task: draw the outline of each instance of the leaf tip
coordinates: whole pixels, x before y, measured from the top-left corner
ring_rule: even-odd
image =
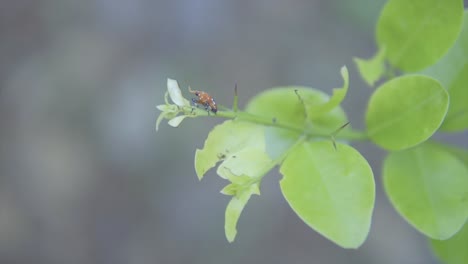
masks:
[[[229,243],[233,243],[235,240],[235,236],[236,238],[237,231],[234,230],[233,232],[226,232],[226,238]]]
[[[195,171],[197,175],[198,180],[201,181],[203,177],[205,172],[206,172],[206,169],[202,166],[200,156],[202,152],[203,154],[202,150],[198,149],[197,149],[195,153],[194,163]]]
[[[345,65],[341,67],[340,72],[344,80],[345,79],[347,80],[349,77],[348,69],[347,69],[346,65]]]

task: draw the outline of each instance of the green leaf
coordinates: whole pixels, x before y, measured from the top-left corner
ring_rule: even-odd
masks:
[[[273,164],[264,151],[257,149],[248,147],[239,151],[234,155],[230,155],[218,168],[217,173],[222,177],[231,181],[231,183],[221,190],[222,194],[235,196],[231,200],[226,209],[225,224],[225,231],[228,242],[232,242],[237,234],[236,225],[242,211],[252,194],[260,195],[259,184],[262,176],[268,172],[276,164]]]
[[[447,264],[464,264],[468,263],[468,221],[464,226],[459,232],[449,239],[444,241],[438,240],[431,240],[431,245],[432,249],[437,257],[442,261]]]
[[[468,150],[451,146],[446,146],[444,149],[446,150],[457,157],[460,161],[462,161],[466,168],[467,167],[468,169]]]
[[[286,131],[278,128],[270,127],[265,128],[265,132],[266,152],[271,159],[275,160],[281,157],[288,149],[292,147],[297,140],[299,135],[291,133],[290,131]]]
[[[155,130],[158,131],[160,122],[166,117],[167,113],[162,112],[158,117],[156,123]]]
[[[439,143],[431,142],[431,144],[436,146],[450,153],[456,157],[461,161],[462,161],[465,166],[468,170],[468,150],[465,148],[461,148],[450,145]]]
[[[434,65],[424,70],[422,73],[429,75],[439,80],[449,92],[450,98],[450,103],[447,115],[440,129],[443,131],[452,132],[456,132],[468,129],[468,45],[468,10],[464,12],[464,21],[461,33],[454,45],[443,58]]]
[[[332,132],[342,125],[347,122],[347,118],[341,107],[337,107],[325,114],[312,120],[313,111],[312,106],[323,105],[327,103],[330,99],[328,95],[318,90],[311,88],[295,86],[289,87],[280,87],[271,89],[261,93],[252,99],[248,104],[246,110],[247,112],[267,118],[271,118],[272,123],[280,122],[296,129],[295,131],[274,127],[269,127],[265,128],[266,140],[266,150],[271,159],[275,159],[282,155],[287,149],[293,145],[304,131],[309,129],[318,133],[322,133],[326,134]],[[295,91],[299,94],[305,105],[302,104]],[[305,111],[304,105],[307,107]]]
[[[238,192],[239,186],[238,184],[232,183],[224,187],[220,192],[221,193],[225,195],[229,195],[230,196],[234,195]]]
[[[179,126],[182,121],[187,117],[189,116],[183,115],[182,115],[180,116],[175,117],[168,121],[168,124],[173,127],[175,127]]]
[[[381,48],[375,55],[375,56],[368,60],[362,59],[355,57],[354,61],[356,64],[360,74],[367,84],[372,87],[375,83],[377,81],[382,78],[385,71],[385,48]]]
[[[279,170],[284,176],[280,183],[282,193],[291,207],[305,223],[330,240],[344,248],[357,248],[363,243],[369,232],[375,196],[375,185],[371,168],[365,159],[354,149],[350,146],[338,143],[336,151],[329,141],[317,141],[315,142],[306,142],[292,149]]]
[[[400,69],[407,72],[418,71],[433,64],[443,56],[455,41],[460,31],[463,17],[463,1],[459,0],[414,0],[410,1],[404,0],[389,0],[385,6],[380,16],[377,26],[377,42],[380,48],[386,47],[386,55],[390,63]]]
[[[450,87],[449,93],[450,97],[450,106],[445,120],[441,127],[442,131],[452,132],[456,132],[463,131],[468,129],[468,69],[468,62],[454,81]]]
[[[306,106],[310,115],[310,119],[315,119],[320,117],[334,109],[339,106],[346,96],[349,86],[349,74],[346,66],[343,66],[340,71],[341,75],[343,79],[344,83],[342,88],[337,88],[333,89],[333,94],[329,101],[323,104]]]
[[[240,150],[229,156],[218,166],[217,173],[219,175],[223,178],[227,179],[235,183],[244,184],[246,180],[241,177],[246,177],[250,179],[250,177],[257,177],[261,176],[270,170],[272,166],[272,162],[266,153],[264,149],[247,147]],[[240,176],[242,175],[248,175],[246,176]]]
[[[218,175],[232,182],[222,189],[221,193],[233,196],[226,209],[225,218],[225,230],[227,241],[233,242],[237,233],[236,225],[242,211],[252,194],[260,195],[259,188],[260,178],[274,166],[265,151],[264,133],[263,127],[255,124],[237,121],[227,121],[222,124],[215,127],[210,133],[202,150],[197,150],[195,157],[195,169],[200,180],[207,170],[215,166],[218,162],[222,161],[217,170]]]
[[[397,211],[414,227],[425,235],[435,239],[448,239],[460,229],[468,218],[468,171],[462,162],[451,154],[433,144],[423,144],[417,147],[403,151],[391,153],[385,160],[383,170],[383,181],[386,192]]]
[[[233,196],[226,209],[225,216],[225,233],[226,237],[229,242],[233,242],[236,236],[237,232],[236,226],[241,213],[252,194],[259,194],[258,184],[253,184],[247,188],[242,191],[237,193],[237,195]]]
[[[375,143],[388,150],[400,150],[414,146],[426,140],[434,134],[441,124],[447,112],[449,101],[447,92],[437,80],[421,75],[407,75],[402,77],[396,78],[380,86],[370,98],[366,118],[366,122],[369,136]]]
[[[326,104],[331,99],[328,95],[318,90],[312,88],[297,86],[291,86],[287,87],[279,87],[267,90],[254,97],[247,105],[246,111],[264,117],[274,119],[278,122],[284,123],[303,130],[307,122],[310,122],[319,129],[327,128],[332,130],[346,122],[346,117],[343,110],[338,106],[329,112],[319,117],[314,118],[310,118],[315,115],[315,107]],[[303,106],[296,93],[296,90],[304,102],[306,109],[305,111]],[[311,119],[306,120],[306,114],[307,110],[307,116]]]
[[[222,194],[229,195],[235,195],[239,192],[244,190],[245,188],[249,188],[254,182],[255,184],[260,181],[250,176],[244,175],[237,175],[233,174],[226,168],[224,169],[227,171],[223,172],[228,175],[224,175],[225,178],[231,181],[231,183],[226,186],[220,191]]]
[[[227,121],[222,124],[216,126],[209,134],[205,142],[203,149],[197,149],[195,156],[195,168],[198,178],[201,180],[203,176],[209,169],[213,167],[219,162],[237,155],[236,153],[245,149],[246,148],[262,150],[264,151],[265,149],[264,131],[262,126],[250,123],[237,121]]]

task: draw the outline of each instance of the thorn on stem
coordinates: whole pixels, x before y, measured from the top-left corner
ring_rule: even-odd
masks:
[[[233,107],[233,111],[236,112],[238,111],[238,96],[237,81],[235,82],[234,93]]]
[[[339,128],[337,132],[338,132],[342,129],[343,129],[351,123],[349,121],[343,125]]]
[[[336,151],[337,149],[337,147],[335,137],[340,131],[350,124],[349,120],[348,122],[347,122],[343,125],[337,129],[330,135],[333,145]]]
[[[298,99],[302,102],[300,103],[304,103],[303,100],[298,91],[298,89],[295,89],[294,91],[298,97]]]

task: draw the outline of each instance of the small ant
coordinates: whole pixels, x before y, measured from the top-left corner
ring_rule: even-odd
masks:
[[[193,90],[192,91],[190,87],[188,87],[190,93],[191,93],[198,97],[198,99],[194,98],[192,100],[193,103],[196,104],[203,105],[204,107],[208,112],[211,111],[216,114],[217,110],[217,106],[213,98],[208,93],[201,91]]]

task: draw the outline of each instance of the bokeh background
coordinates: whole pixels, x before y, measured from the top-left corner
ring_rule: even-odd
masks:
[[[226,183],[211,172],[200,183],[193,170],[194,149],[201,147],[208,131],[221,119],[187,119],[177,130],[163,122],[157,134],[154,128],[158,112],[154,106],[162,103],[168,77],[178,79],[183,89],[188,85],[213,94],[219,104],[231,105],[234,83],[238,82],[241,106],[257,93],[274,86],[287,85],[306,85],[331,93],[331,89],[342,85],[339,68],[347,64],[351,75],[350,92],[343,105],[353,126],[362,130],[366,103],[372,91],[360,80],[352,61],[352,56],[369,57],[375,52],[374,26],[384,1],[270,0],[240,1],[194,0],[155,1],[145,0],[5,0],[0,2],[0,263],[228,263],[437,263],[428,248],[426,239],[407,224],[390,205],[381,188],[380,173],[384,152],[367,142],[355,145],[372,164],[377,182],[377,199],[369,238],[359,250],[341,249],[306,226],[293,212],[282,197],[278,184],[280,177],[276,171],[266,176],[261,187],[262,195],[252,198],[240,219],[237,240],[229,245],[224,236],[224,210],[229,198],[218,193]],[[439,137],[445,140],[466,144],[466,134]]]

